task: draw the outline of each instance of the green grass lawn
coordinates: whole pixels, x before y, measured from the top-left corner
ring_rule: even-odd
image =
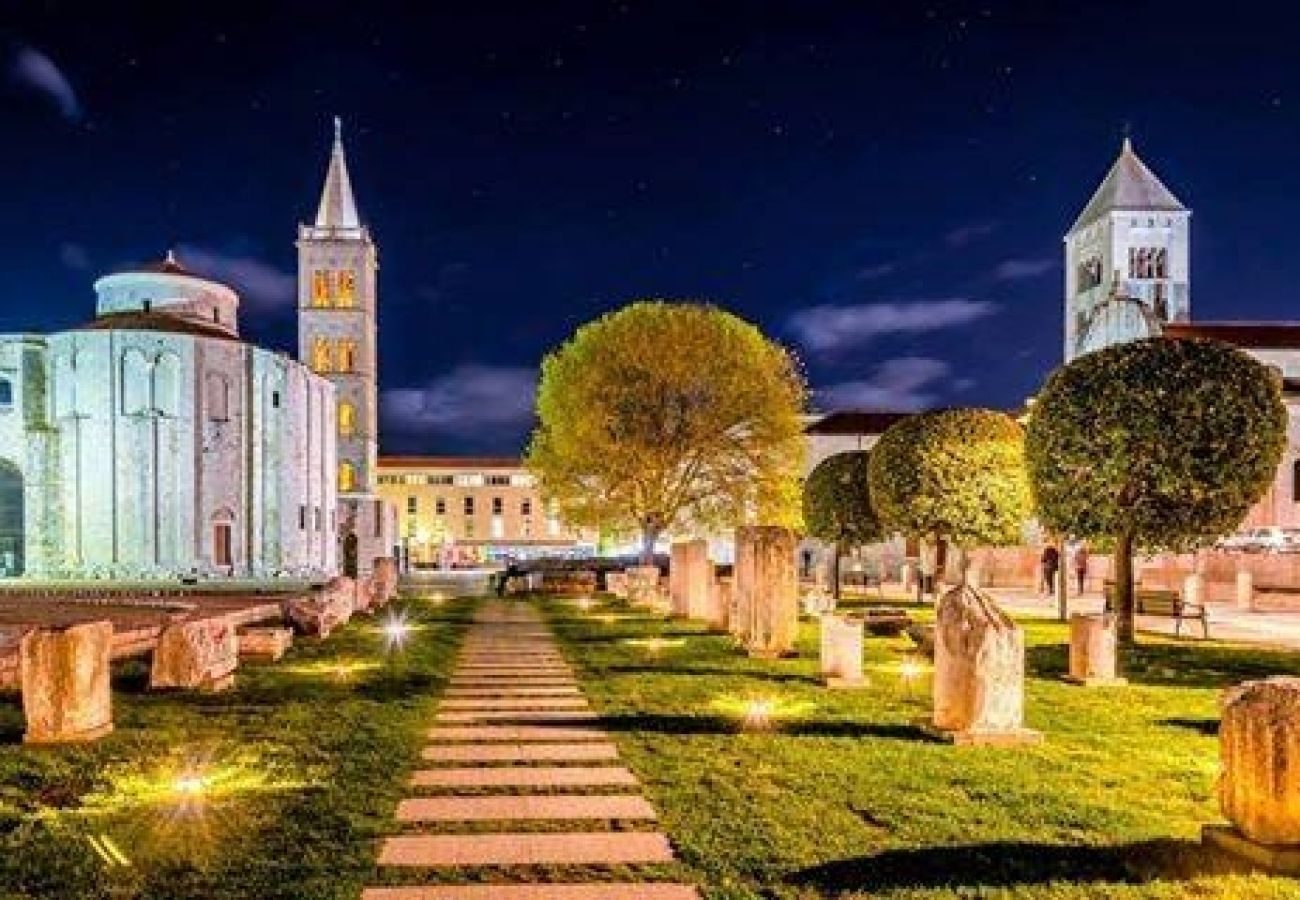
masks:
[[[1217,765],[1217,700],[1221,688],[1248,678],[1300,672],[1300,657],[1215,643],[1145,638],[1127,668],[1128,688],[1087,689],[1064,684],[1067,630],[1057,623],[1027,622],[1027,724],[1046,733],[1044,745],[1020,749],[956,748],[929,741],[909,723],[929,710],[929,669],[912,685],[901,677],[911,644],[907,638],[868,638],[869,688],[856,691],[826,691],[816,680],[816,632],[812,624],[803,626],[797,660],[749,661],[726,636],[705,634],[698,626],[650,618],[606,600],[589,616],[562,601],[546,608],[582,674],[584,686],[656,804],[687,868],[712,898],[773,897],[1259,898],[1300,897],[1300,882],[1245,873],[1198,845],[1199,826],[1220,819],[1212,791]],[[769,701],[778,712],[770,729],[747,728],[740,719],[749,700]]]
[[[375,838],[396,829],[391,812],[401,795],[468,616],[467,601],[435,606],[416,601],[404,604],[415,628],[404,650],[390,653],[374,620],[358,619],[323,642],[300,638],[285,659],[273,664],[241,664],[236,689],[217,695],[147,692],[147,669],[142,662],[125,662],[114,671],[114,734],[94,744],[37,750],[21,746],[22,715],[17,694],[0,695],[0,898],[356,898],[364,884],[375,881]],[[204,799],[189,800],[174,791],[174,778],[188,771],[204,778]]]

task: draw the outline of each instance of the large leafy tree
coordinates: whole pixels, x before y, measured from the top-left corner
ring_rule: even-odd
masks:
[[[967,548],[1018,543],[1030,511],[1030,495],[1025,467],[1023,428],[1005,413],[984,409],[950,409],[914,415],[892,425],[870,452],[869,479],[872,501],[886,529],[929,542],[948,542],[962,551],[962,569]]]
[[[840,595],[840,556],[848,549],[881,540],[885,534],[871,501],[868,473],[869,452],[855,451],[836,454],[823,460],[815,467],[804,485],[803,500],[804,527],[809,535],[832,545],[832,566],[831,579],[833,595],[838,599]]]
[[[1050,529],[1114,545],[1117,614],[1120,640],[1133,642],[1133,548],[1186,550],[1233,531],[1272,482],[1286,443],[1287,415],[1275,372],[1229,344],[1210,340],[1153,338],[1112,347],[1083,356],[1054,372],[1035,401],[1027,432],[1027,460],[1039,516]]]
[[[801,416],[806,390],[798,366],[789,353],[744,320],[711,305],[648,301],[634,303],[585,325],[543,361],[537,400],[539,423],[528,449],[527,462],[544,492],[573,524],[639,532],[648,559],[660,534],[675,527],[718,527],[745,521],[796,526],[799,518],[799,474],[803,451]]]

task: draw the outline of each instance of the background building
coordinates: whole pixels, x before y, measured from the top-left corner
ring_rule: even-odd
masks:
[[[381,457],[378,462],[378,489],[380,496],[397,508],[399,541],[409,565],[419,567],[471,565],[511,558],[595,553],[594,541],[565,525],[544,506],[533,476],[526,471],[518,458],[508,457]]]

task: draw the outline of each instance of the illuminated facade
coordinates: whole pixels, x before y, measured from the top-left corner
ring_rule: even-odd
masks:
[[[283,354],[251,346],[238,339],[238,296],[229,287],[191,273],[169,255],[166,261],[99,278],[95,285],[98,316],[84,327],[49,335],[0,336],[0,572],[8,576],[89,578],[126,577],[320,575],[336,570],[335,418],[333,385]]]
[[[400,542],[410,566],[449,565],[595,549],[585,536],[569,528],[545,507],[533,477],[517,458],[438,457],[380,457],[378,492],[398,510]]]

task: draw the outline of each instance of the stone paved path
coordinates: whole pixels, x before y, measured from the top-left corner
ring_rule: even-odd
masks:
[[[406,830],[382,842],[379,865],[404,872],[473,870],[476,884],[367,888],[362,900],[699,900],[694,886],[646,880],[523,883],[529,866],[619,867],[621,872],[676,860],[667,836],[650,828],[658,817],[654,809],[637,791],[636,775],[618,763],[618,751],[587,704],[550,631],[531,606],[490,600],[480,608],[420,759],[434,767],[417,770],[410,783],[414,796],[400,802],[396,815]]]

